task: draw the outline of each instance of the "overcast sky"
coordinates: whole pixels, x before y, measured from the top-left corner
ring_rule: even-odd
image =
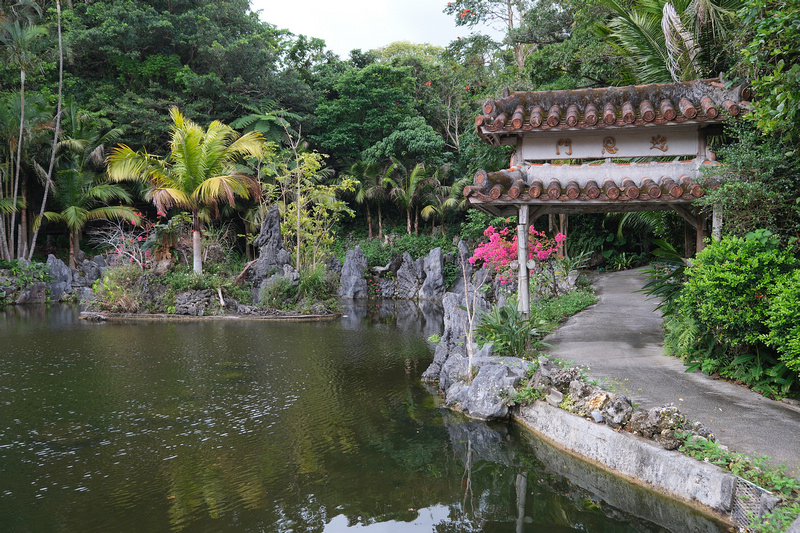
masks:
[[[468,28],[456,26],[453,18],[443,13],[447,0],[250,0],[253,11],[261,10],[261,19],[282,29],[287,29],[295,34],[301,34],[325,40],[327,47],[344,59],[348,59],[350,50],[359,48],[363,51],[382,47],[395,41],[406,41],[444,46],[459,37],[471,34]]]

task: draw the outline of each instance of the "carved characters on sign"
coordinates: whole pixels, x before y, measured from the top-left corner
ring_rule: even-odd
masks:
[[[555,135],[532,135],[522,139],[521,154],[523,160],[536,161],[582,160],[639,157],[660,157],[666,155],[676,156],[687,155],[696,156],[698,149],[699,130],[687,127],[670,130],[656,127],[649,127],[646,132],[639,128],[607,130],[603,132],[591,131],[569,132],[560,132]]]
[[[616,146],[616,140],[613,136],[608,136],[603,139],[603,148],[601,153],[604,154],[606,153],[613,154],[617,153],[618,149]]]
[[[661,151],[666,152],[669,148],[667,144],[667,138],[660,135],[651,137],[651,145],[650,149],[656,149]]]

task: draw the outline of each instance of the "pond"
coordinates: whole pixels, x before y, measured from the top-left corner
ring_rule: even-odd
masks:
[[[589,531],[600,532],[721,531],[718,525],[692,511],[604,474],[555,450],[514,425],[468,420],[440,406],[434,390],[424,387],[419,378],[433,357],[426,337],[441,330],[441,308],[390,303],[348,306],[345,317],[335,321],[285,322],[219,320],[162,322],[94,323],[78,320],[78,309],[68,306],[13,307],[0,314],[0,529],[5,532],[351,532]]]

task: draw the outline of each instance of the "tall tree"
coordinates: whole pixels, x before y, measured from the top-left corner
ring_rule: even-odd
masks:
[[[498,23],[503,25],[502,29],[508,36],[521,27],[526,14],[536,7],[537,3],[530,0],[456,0],[447,2],[444,12],[454,16],[456,25],[473,27],[479,24],[493,24]],[[520,41],[514,42],[509,39],[512,44],[514,58],[518,73],[523,73],[525,60],[531,49],[531,45]]]
[[[414,80],[409,67],[398,67],[372,62],[362,69],[350,68],[337,79],[328,98],[319,103],[316,114],[319,133],[311,138],[327,153],[336,154],[341,162],[350,163],[358,159],[362,151],[390,134],[403,120],[415,115],[413,95]]]
[[[37,53],[35,46],[39,38],[48,33],[44,28],[35,24],[32,18],[27,14],[22,14],[13,9],[9,11],[12,16],[0,19],[0,51],[6,62],[18,68],[19,72],[20,116],[11,205],[16,207],[20,186],[20,177],[25,119],[25,85],[27,71],[36,64],[40,57]],[[3,246],[3,252],[10,258],[18,256],[15,250],[16,214],[16,208],[11,214],[11,219],[6,241]],[[31,1],[17,4],[21,9],[30,8],[40,14],[39,6]],[[27,236],[20,234],[20,241]]]
[[[172,123],[170,130],[170,152],[164,159],[143,151],[136,152],[125,144],[113,149],[109,159],[109,175],[113,181],[140,181],[148,187],[147,199],[152,201],[159,210],[166,213],[172,206],[188,210],[191,214],[193,226],[193,269],[196,274],[202,273],[202,244],[200,210],[204,207],[215,207],[223,200],[233,207],[236,196],[244,198],[260,194],[258,184],[253,178],[242,173],[234,163],[241,157],[260,157],[264,149],[264,139],[258,132],[250,132],[240,136],[233,128],[216,120],[205,129],[185,117],[177,108],[173,107],[169,113]]]

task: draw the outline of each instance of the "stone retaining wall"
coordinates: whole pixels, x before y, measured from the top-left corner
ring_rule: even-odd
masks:
[[[593,423],[578,416],[540,401],[516,409],[513,416],[519,423],[563,449],[629,480],[685,502],[701,510],[725,517],[729,515],[732,508],[737,479],[716,466],[687,457],[678,452],[665,450],[659,446],[627,433],[617,432],[607,426]]]

